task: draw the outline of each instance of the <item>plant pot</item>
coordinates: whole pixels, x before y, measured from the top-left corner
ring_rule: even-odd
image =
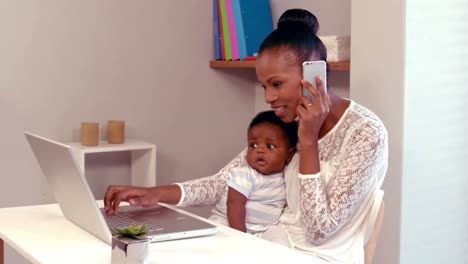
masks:
[[[121,236],[113,236],[112,241],[112,253],[111,264],[149,264],[149,253],[150,239],[148,238],[139,239],[129,238]]]

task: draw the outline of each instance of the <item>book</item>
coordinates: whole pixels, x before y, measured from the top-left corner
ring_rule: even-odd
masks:
[[[229,36],[231,47],[232,60],[239,60],[239,55],[238,40],[235,21],[234,19],[233,6],[233,0],[225,0],[226,7],[227,23],[228,21]]]
[[[217,60],[221,60],[223,56],[222,57],[221,44],[220,30],[219,21],[219,10],[218,1],[220,0],[213,0],[213,21],[214,29],[213,27],[214,33],[214,39],[215,55],[215,59]]]
[[[244,60],[246,58],[247,54],[245,39],[244,40],[245,37],[243,25],[241,13],[240,9],[240,5],[238,0],[232,0],[233,13],[234,17],[235,25],[236,29],[237,41],[239,53],[239,58],[240,60]]]
[[[258,53],[260,46],[263,41],[273,30],[273,21],[271,13],[270,0],[232,0],[232,4],[235,18],[240,17],[240,22],[238,18],[235,25],[239,24],[239,30],[237,36],[239,43],[239,53],[242,54],[239,59],[243,59],[247,56],[254,56]],[[245,45],[245,53],[242,51]]]
[[[229,28],[227,15],[226,8],[226,0],[219,0],[218,5],[219,3],[220,11],[220,17],[221,25],[220,23],[221,33],[221,40],[223,47],[225,51],[225,57],[222,59],[228,60],[232,60],[232,50],[231,45]]]

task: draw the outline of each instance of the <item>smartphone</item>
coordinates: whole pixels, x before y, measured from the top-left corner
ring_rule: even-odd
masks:
[[[316,84],[316,76],[320,76],[321,79],[326,93],[327,89],[327,65],[325,61],[320,60],[318,61],[305,61],[302,66],[303,68],[303,79],[308,81],[310,83],[315,87],[317,87]],[[313,103],[313,97],[309,90],[305,87],[303,87],[303,95],[307,96]]]

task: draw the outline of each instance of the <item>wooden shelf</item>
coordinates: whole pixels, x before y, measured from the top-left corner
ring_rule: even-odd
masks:
[[[209,64],[210,68],[255,68],[255,62],[254,60],[242,61],[231,61],[215,60],[211,60]],[[342,62],[328,62],[331,71],[349,71],[350,69],[350,62],[348,61],[344,61]]]
[[[82,146],[80,142],[69,142],[70,150],[75,157],[82,172],[86,174],[86,155],[94,153],[104,153],[126,151],[130,151],[131,163],[131,176],[130,181],[131,185],[149,187],[156,186],[156,147],[154,144],[132,139],[125,139],[125,142],[121,144],[108,144],[107,141],[100,141],[97,146]]]

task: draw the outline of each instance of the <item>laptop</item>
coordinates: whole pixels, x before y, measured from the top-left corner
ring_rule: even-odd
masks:
[[[75,161],[69,146],[25,131],[26,138],[41,168],[51,190],[63,214],[67,219],[109,244],[113,243],[111,229],[132,224],[146,224],[149,228],[148,236],[152,242],[164,241],[178,239],[211,235],[217,233],[217,227],[201,220],[161,205],[148,208],[125,206],[119,208],[120,213],[116,216],[106,217],[103,208],[99,208],[83,173]]]

